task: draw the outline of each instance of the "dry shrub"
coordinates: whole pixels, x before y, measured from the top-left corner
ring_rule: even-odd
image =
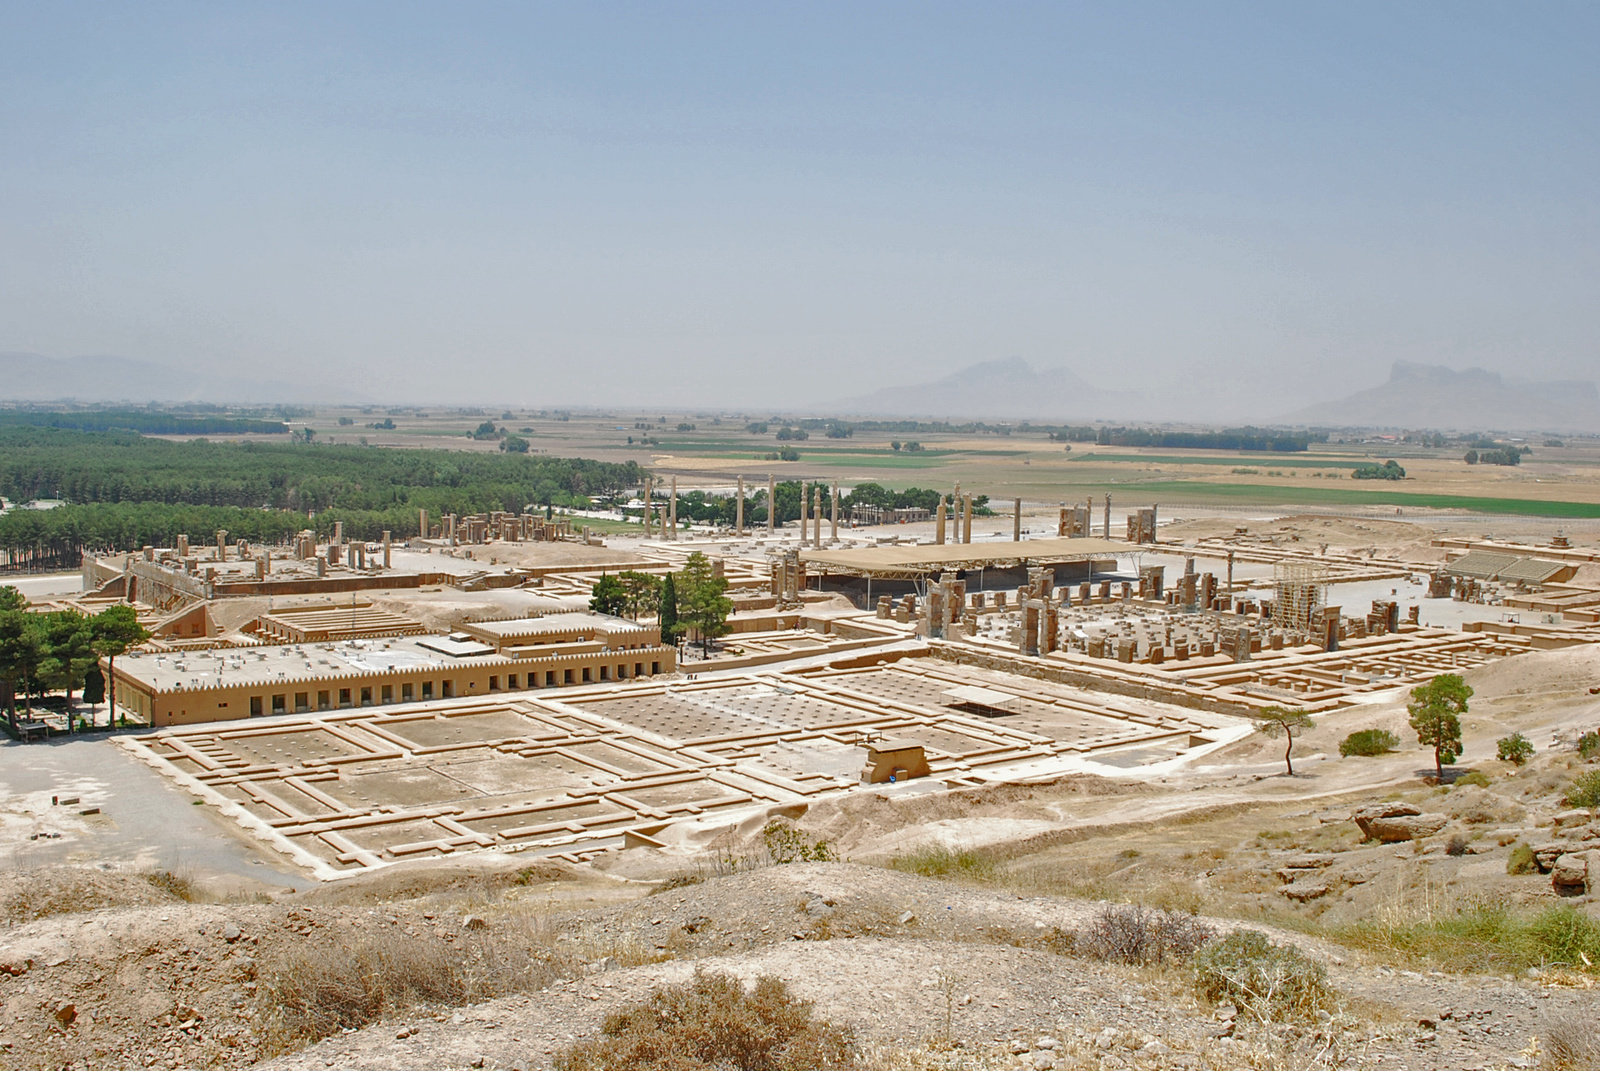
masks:
[[[430,1004],[452,1006],[482,1001],[513,992],[540,988],[559,974],[561,963],[552,953],[528,940],[487,931],[453,945],[432,934],[412,935],[397,931],[345,934],[338,940],[291,943],[263,952],[257,996],[263,1023],[263,1047],[269,1052],[286,1052],[348,1028],[357,1028],[412,1007]]]
[[[1277,944],[1258,931],[1241,929],[1199,950],[1194,959],[1196,989],[1203,998],[1216,1002],[1229,1002],[1264,1023],[1307,1019],[1329,1002],[1332,992],[1327,984],[1325,968],[1290,944]]]
[[[1211,929],[1192,915],[1149,909],[1134,905],[1105,907],[1093,921],[1074,935],[1074,951],[1101,960],[1150,965],[1189,958],[1214,934]]]
[[[659,988],[648,999],[606,1015],[600,1038],[575,1044],[555,1057],[555,1071],[604,1071],[620,1067],[633,1071],[693,1071],[700,1068],[734,1071],[815,1071],[848,1067],[855,1063],[851,1032],[812,1017],[812,1003],[795,998],[781,979],[762,976],[748,993],[736,977],[698,972],[690,983]]]
[[[1542,1023],[1541,1040],[1545,1058],[1545,1065],[1555,1071],[1600,1071],[1600,1036],[1591,1017],[1572,1010],[1548,1015]]]
[[[148,871],[141,876],[153,887],[180,901],[193,903],[197,898],[197,893],[192,880],[187,874],[181,874],[170,871]]]
[[[1458,833],[1452,835],[1448,840],[1445,848],[1446,854],[1452,857],[1459,857],[1465,855],[1469,846],[1469,840],[1465,835]]]

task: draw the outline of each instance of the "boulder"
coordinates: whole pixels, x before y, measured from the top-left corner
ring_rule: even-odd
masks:
[[[1558,890],[1582,890],[1587,886],[1589,867],[1589,853],[1565,853],[1556,858],[1551,869],[1551,885]]]
[[[1420,814],[1375,818],[1370,820],[1364,830],[1370,838],[1386,843],[1402,842],[1427,837],[1439,832],[1448,823],[1448,816],[1441,814]]]
[[[1358,826],[1366,838],[1371,839],[1375,836],[1371,829],[1372,822],[1381,820],[1420,815],[1421,809],[1411,804],[1396,802],[1384,802],[1364,805],[1353,812],[1351,818]]]
[[[1556,843],[1548,843],[1532,847],[1536,869],[1541,873],[1550,873],[1558,857],[1568,852],[1570,845]]]
[[[1592,817],[1587,809],[1573,809],[1558,813],[1553,818],[1553,824],[1556,830],[1564,830],[1587,825]]]

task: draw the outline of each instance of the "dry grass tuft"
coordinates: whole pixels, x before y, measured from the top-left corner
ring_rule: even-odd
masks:
[[[1568,1011],[1548,1016],[1542,1024],[1541,1039],[1545,1066],[1553,1071],[1600,1071],[1600,1034],[1592,1017]]]
[[[602,1037],[574,1045],[555,1057],[555,1071],[606,1071],[615,1067],[636,1071],[695,1071],[700,1068],[733,1071],[821,1071],[854,1066],[855,1056],[850,1031],[812,1017],[812,1004],[795,998],[781,979],[763,976],[748,992],[735,977],[697,972],[690,983],[659,988],[646,1000],[609,1014],[602,1023]]]
[[[540,934],[503,928],[475,932],[454,944],[432,934],[410,935],[397,932],[353,933],[338,941],[293,943],[263,953],[257,994],[265,1053],[289,1051],[346,1029],[361,1027],[385,1016],[423,1005],[461,1005],[544,986],[561,974],[565,962],[546,946]]]

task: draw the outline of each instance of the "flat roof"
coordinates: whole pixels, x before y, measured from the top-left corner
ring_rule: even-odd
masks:
[[[1546,583],[1569,567],[1568,563],[1494,551],[1474,550],[1446,566],[1446,571],[1455,575],[1475,577],[1481,579],[1496,579],[1537,583]]]
[[[802,551],[800,557],[804,563],[823,567],[826,572],[862,575],[923,575],[946,570],[1007,567],[1053,564],[1126,555],[1139,549],[1130,544],[1102,539],[1053,537],[1044,539],[936,545],[894,545],[847,549]]]
[[[178,652],[130,652],[117,659],[117,674],[162,691],[273,684],[279,682],[352,677],[437,668],[443,670],[489,656],[498,658],[490,648],[477,645],[482,650],[456,657],[435,648],[443,636],[379,638]]]
[[[466,623],[462,630],[494,637],[502,641],[570,632],[577,630],[590,629],[609,634],[646,631],[644,626],[623,619],[596,613],[577,611],[542,616]]]

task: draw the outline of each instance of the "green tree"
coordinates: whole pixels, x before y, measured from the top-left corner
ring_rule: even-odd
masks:
[[[619,580],[625,592],[627,612],[635,619],[646,610],[659,607],[663,582],[661,578],[655,575],[632,570],[626,570],[619,574]]]
[[[1454,762],[1463,753],[1460,716],[1466,712],[1473,690],[1458,674],[1440,674],[1425,684],[1412,689],[1408,708],[1411,727],[1416,731],[1420,744],[1434,748],[1437,778],[1443,781],[1443,764]]]
[[[82,687],[82,696],[85,702],[90,704],[91,708],[103,700],[105,695],[105,678],[97,666],[91,666],[85,674]]]
[[[97,659],[92,643],[94,637],[87,617],[75,611],[63,611],[44,615],[45,655],[38,668],[39,679],[47,688],[65,692],[68,709],[72,706],[72,695]]]
[[[594,612],[614,616],[620,616],[627,610],[628,596],[623,583],[616,577],[604,573],[592,588],[590,607]]]
[[[728,583],[725,577],[717,575],[711,562],[702,552],[696,551],[690,554],[678,576],[677,585],[679,613],[683,622],[690,627],[700,640],[703,654],[709,654],[709,641],[732,631],[726,620],[732,609],[732,601],[725,596]]]
[[[1252,714],[1256,731],[1271,738],[1285,737],[1287,742],[1284,756],[1288,775],[1293,776],[1291,756],[1295,732],[1312,728],[1315,724],[1310,715],[1302,710],[1293,710],[1279,706],[1268,706]]]
[[[115,658],[150,637],[150,632],[140,624],[132,606],[116,605],[108,608],[91,619],[92,642],[94,650],[107,660],[106,693],[110,698],[108,706],[108,725],[115,725]],[[94,720],[91,708],[91,725]]]
[[[1525,764],[1534,753],[1534,746],[1519,732],[1497,740],[1497,759],[1501,761],[1507,761],[1517,766]]]
[[[21,610],[0,611],[0,675],[4,675],[12,694],[10,713],[15,714],[15,695],[20,687],[30,718],[32,714],[31,700],[40,667],[48,654],[42,616]]]
[[[529,453],[529,443],[527,439],[517,435],[509,435],[501,441],[499,447],[501,451],[509,453]]]
[[[663,581],[658,606],[658,621],[662,643],[676,646],[682,631],[678,618],[678,599],[674,574],[668,573]]]

